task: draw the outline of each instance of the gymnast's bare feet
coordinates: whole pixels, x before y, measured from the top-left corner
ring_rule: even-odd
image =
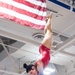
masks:
[[[51,29],[51,25],[52,17],[52,11],[47,17],[46,24],[44,29],[44,33],[48,32],[47,31],[47,29]],[[52,30],[51,31],[52,33]]]

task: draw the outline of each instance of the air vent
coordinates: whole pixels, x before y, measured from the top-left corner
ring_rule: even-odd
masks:
[[[42,41],[44,37],[44,34],[42,33],[36,33],[32,35],[33,38],[38,41]]]

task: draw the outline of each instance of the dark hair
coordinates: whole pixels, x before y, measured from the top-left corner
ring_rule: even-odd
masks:
[[[33,67],[31,66],[36,66],[32,64],[28,65],[25,63],[24,62],[23,66],[26,70],[27,74],[32,68]],[[37,67],[35,67],[35,68],[36,68]]]

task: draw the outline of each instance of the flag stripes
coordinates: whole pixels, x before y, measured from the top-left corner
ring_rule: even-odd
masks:
[[[43,29],[45,24],[46,12],[46,5],[45,0],[33,0],[35,1],[31,0],[13,0],[15,1],[11,0],[6,0],[8,1],[4,0],[0,0],[0,15],[1,17],[6,18],[21,24],[24,25],[39,29]],[[43,2],[45,3],[42,3]]]

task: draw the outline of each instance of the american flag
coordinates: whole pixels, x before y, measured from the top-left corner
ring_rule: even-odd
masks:
[[[11,20],[25,26],[27,26],[38,29],[43,29],[45,25],[46,11],[46,0],[0,0],[0,16],[1,18],[5,18],[9,20]]]

